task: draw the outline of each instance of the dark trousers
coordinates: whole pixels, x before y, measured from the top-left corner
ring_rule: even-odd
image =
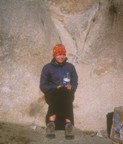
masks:
[[[46,117],[46,125],[49,121],[49,117],[55,114],[56,115],[56,119],[55,123],[56,125],[56,129],[60,130],[64,130],[65,126],[65,121],[66,117],[68,120],[69,118],[73,125],[74,125],[73,107],[74,94],[71,90],[67,90],[67,89],[63,87],[64,88],[54,89],[50,90],[45,96],[45,99],[48,105],[48,109]]]

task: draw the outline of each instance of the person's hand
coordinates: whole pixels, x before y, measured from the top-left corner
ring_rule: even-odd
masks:
[[[57,88],[58,89],[64,86],[62,85],[58,85]]]
[[[72,88],[72,85],[71,84],[68,84],[64,86],[69,90],[73,89]]]

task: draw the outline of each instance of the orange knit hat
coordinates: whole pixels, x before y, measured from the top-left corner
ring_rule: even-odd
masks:
[[[66,55],[66,50],[64,46],[65,45],[60,44],[56,44],[53,49],[53,56],[55,57],[57,55]]]

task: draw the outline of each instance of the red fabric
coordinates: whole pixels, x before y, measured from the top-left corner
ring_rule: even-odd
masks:
[[[56,44],[53,49],[53,56],[60,55],[66,55],[66,50],[64,46],[65,45],[60,44]]]

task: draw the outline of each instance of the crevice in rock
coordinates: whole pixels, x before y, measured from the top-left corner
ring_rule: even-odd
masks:
[[[109,6],[109,13],[111,17],[111,25],[114,25],[118,20],[118,16],[120,12],[120,10],[121,0],[109,0],[110,5]]]
[[[97,10],[96,8],[95,12],[91,19],[89,20],[88,25],[86,30],[86,34],[84,40],[82,51],[86,50],[85,49],[86,42],[88,38],[91,28],[92,30],[93,25],[95,22],[99,12],[100,8],[100,0],[97,7]]]

